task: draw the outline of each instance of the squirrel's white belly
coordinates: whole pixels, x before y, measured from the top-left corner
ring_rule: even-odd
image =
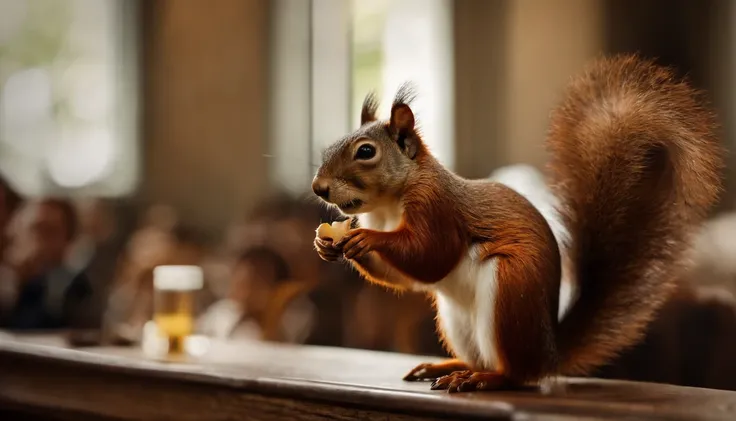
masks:
[[[439,322],[448,345],[456,357],[471,365],[476,369],[493,370],[498,367],[498,353],[496,345],[494,311],[497,287],[497,259],[480,261],[475,248],[471,248],[468,254],[454,270],[444,279],[431,287],[435,293]]]

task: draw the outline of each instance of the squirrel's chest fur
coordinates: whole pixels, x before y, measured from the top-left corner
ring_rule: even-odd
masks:
[[[416,289],[432,292],[435,296],[438,315],[438,321],[447,344],[457,357],[480,368],[491,369],[497,367],[498,357],[496,348],[493,318],[497,285],[496,277],[496,259],[481,260],[475,248],[471,247],[452,272],[440,282],[430,285],[415,282]],[[383,231],[395,230],[401,222],[402,212],[401,206],[381,208],[359,216],[360,225],[366,228]]]

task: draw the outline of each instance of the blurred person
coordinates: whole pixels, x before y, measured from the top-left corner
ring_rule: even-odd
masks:
[[[135,343],[141,341],[144,325],[151,319],[153,312],[153,269],[160,265],[200,265],[206,253],[206,247],[198,236],[190,229],[177,222],[175,212],[167,207],[153,207],[146,214],[137,231],[132,234],[118,261],[117,268],[107,299],[107,306],[104,318],[104,340],[110,342]],[[200,295],[207,305],[211,299],[206,290]]]
[[[394,292],[376,285],[367,284],[362,287],[355,299],[352,312],[346,323],[346,346],[350,347],[421,355],[448,356],[441,343],[436,330],[434,314],[430,300],[424,294],[408,293],[398,295]]]
[[[173,208],[163,205],[154,205],[145,212],[141,221],[128,239],[118,259],[118,270],[115,275],[115,288],[136,283],[140,278],[140,273],[151,270],[156,266],[172,259],[174,249],[177,242],[178,216]]]
[[[295,329],[296,332],[308,332],[306,339],[289,333],[276,335],[258,333],[262,327],[250,328],[250,336],[276,338],[281,335],[281,340],[328,346],[344,346],[347,318],[351,311],[351,302],[362,284],[357,274],[346,267],[326,264],[313,251],[312,237],[316,226],[321,221],[333,220],[337,215],[333,209],[327,208],[312,200],[305,200],[301,197],[282,192],[277,192],[259,203],[241,220],[234,223],[226,233],[224,245],[220,255],[220,264],[230,268],[223,277],[224,282],[216,288],[222,301],[211,309],[213,314],[232,314],[224,317],[233,320],[238,309],[229,298],[238,292],[232,290],[239,276],[233,269],[241,266],[243,258],[249,250],[269,250],[280,257],[264,259],[285,261],[294,280],[282,282],[291,287],[277,286],[280,305],[271,304],[271,313],[288,320],[290,314],[310,314],[312,328]],[[234,336],[240,335],[249,329],[235,329]],[[223,332],[230,332],[231,328],[222,326]],[[279,332],[280,328],[265,330],[269,332]],[[276,322],[270,326],[280,326],[282,322]],[[258,325],[251,320],[245,324]],[[229,335],[229,333],[215,333],[219,335]],[[315,309],[311,313],[309,307]]]
[[[75,203],[79,222],[79,232],[76,240],[72,245],[66,260],[68,268],[76,273],[84,272],[92,287],[94,292],[91,302],[97,307],[95,314],[103,315],[110,287],[117,267],[118,257],[123,247],[118,229],[116,214],[110,202],[97,198],[82,198]]]
[[[312,345],[346,347],[355,346],[352,341],[355,325],[351,322],[355,314],[355,309],[359,293],[364,286],[364,282],[357,273],[345,265],[331,265],[327,262],[321,261],[319,268],[318,282],[313,290],[309,293],[309,297],[316,307],[314,327],[304,344]]]
[[[57,329],[71,327],[92,327],[97,319],[89,300],[93,291],[85,273],[72,271],[65,264],[66,255],[77,234],[77,217],[71,203],[62,199],[47,198],[32,200],[22,206],[8,226],[9,244],[5,251],[2,272],[0,276],[3,316],[0,323],[3,327],[12,330]]]
[[[153,293],[147,291],[149,282],[152,290],[152,274],[153,268],[170,260],[175,244],[173,225],[177,215],[172,209],[159,204],[147,210],[138,226],[131,235],[118,258],[113,280],[108,294],[105,321],[106,336],[114,337],[121,336],[128,340],[137,340],[143,325],[149,318],[146,311]],[[162,222],[161,215],[165,215],[166,222]]]
[[[227,296],[213,304],[200,319],[199,323],[202,331],[214,337],[223,339],[228,338],[251,339],[295,343],[303,343],[309,335],[313,325],[315,309],[307,295],[313,285],[309,280],[294,277],[286,260],[276,251],[267,247],[255,247],[243,253],[233,267]]]
[[[75,203],[76,212],[78,216],[79,232],[67,256],[67,264],[70,268],[81,271],[86,269],[95,264],[95,260],[103,256],[107,258],[106,253],[114,250],[114,240],[117,233],[116,217],[111,205],[107,201],[97,198],[82,198]]]
[[[14,213],[21,203],[21,197],[0,174],[0,257],[7,244],[7,227]]]
[[[142,222],[129,239],[127,246],[127,254],[132,264],[144,267],[152,260],[163,257],[156,254],[167,250],[166,245],[171,242],[174,229],[178,226],[178,214],[173,208],[167,205],[158,204],[150,207],[145,213]]]

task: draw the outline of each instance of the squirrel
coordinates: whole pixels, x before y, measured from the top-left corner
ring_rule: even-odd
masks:
[[[500,181],[463,179],[440,164],[424,144],[410,105],[415,96],[410,84],[400,87],[391,107],[389,121],[377,119],[378,100],[370,93],[362,104],[361,127],[326,148],[311,186],[315,194],[350,218],[356,218],[353,228],[337,241],[317,236],[313,243],[322,260],[346,260],[369,281],[400,290],[427,291],[434,299],[439,334],[453,359],[416,366],[403,379],[407,381],[432,381],[431,389],[452,392],[505,389],[533,385],[558,376],[585,376],[642,340],[646,327],[674,289],[676,276],[683,269],[693,234],[718,200],[722,187],[723,153],[716,118],[699,91],[669,68],[637,55],[620,55],[598,58],[570,83],[560,104],[552,113],[546,144],[551,156],[548,166],[548,185],[559,204],[557,208],[565,233],[556,238],[549,222],[525,196]],[[558,315],[561,283],[565,280],[575,287],[574,301],[564,315]]]

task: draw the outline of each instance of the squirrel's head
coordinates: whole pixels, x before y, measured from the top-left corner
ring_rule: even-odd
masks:
[[[361,127],[334,143],[323,152],[323,161],[314,178],[312,185],[313,191],[326,202],[335,205],[345,214],[356,214],[369,212],[379,206],[393,202],[401,197],[407,179],[416,166],[418,157],[427,152],[415,127],[415,117],[409,105],[414,96],[411,87],[405,84],[399,90],[392,104],[390,119],[386,121],[377,120],[378,102],[373,94],[369,94],[364,100],[361,115]]]

